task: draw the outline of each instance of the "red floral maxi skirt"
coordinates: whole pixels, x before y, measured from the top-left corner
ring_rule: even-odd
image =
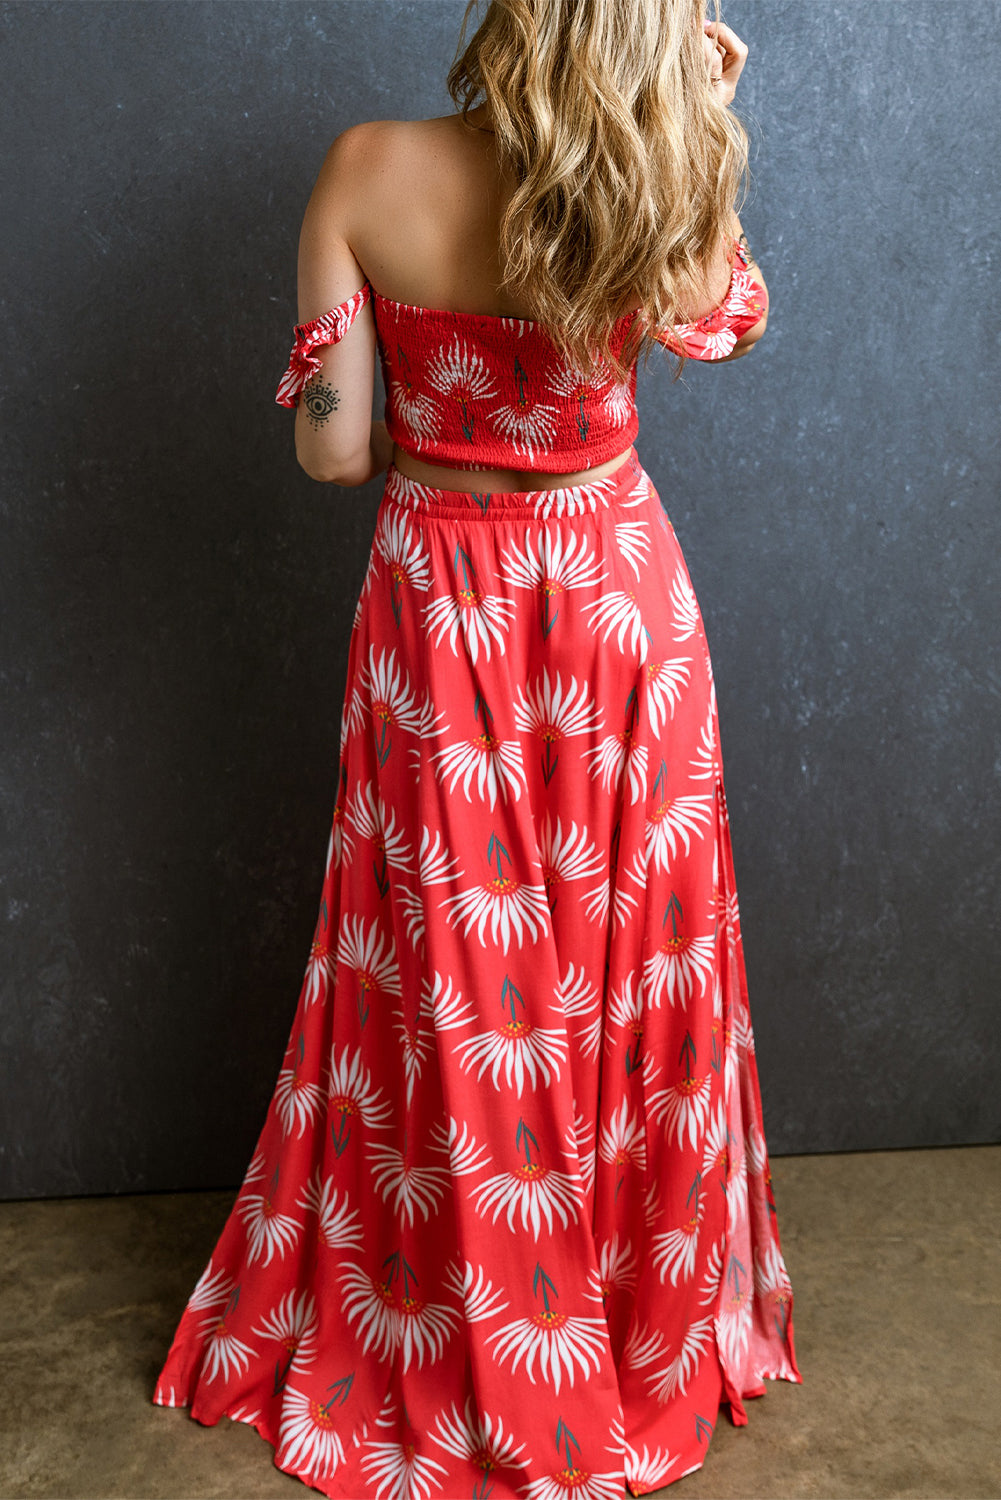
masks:
[[[251,1424],[275,1447],[274,1463],[330,1497],[611,1500],[660,1488],[703,1465],[722,1401],[737,1425],[766,1377],[797,1381],[790,1283],[780,1249],[745,980],[711,668],[698,607],[673,529],[634,451],[614,475],[571,489],[485,494],[430,489],[390,468],[352,629],[334,815],[315,935],[274,1096],[233,1210],[184,1311],[152,1400],[214,1425],[222,1415]]]

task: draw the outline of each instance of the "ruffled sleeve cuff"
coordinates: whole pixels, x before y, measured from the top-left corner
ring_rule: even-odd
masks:
[[[313,353],[314,349],[334,345],[342,339],[371,296],[371,285],[366,281],[359,291],[338,306],[312,321],[294,327],[294,339],[288,367],[279,384],[276,396],[276,403],[291,409],[298,406],[302,389],[321,367],[321,359]]]
[[[707,316],[694,322],[675,325],[673,338],[668,334],[660,335],[660,341],[677,353],[682,348],[688,357],[704,361],[719,360],[729,355],[740,338],[766,314],[768,305],[767,295],[762,285],[755,280],[748,270],[748,258],[742,246],[735,240],[733,269],[727,295],[723,302]]]

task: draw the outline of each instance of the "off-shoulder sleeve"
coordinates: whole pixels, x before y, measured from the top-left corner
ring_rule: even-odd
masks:
[[[724,301],[707,316],[694,322],[675,325],[673,333],[665,332],[657,335],[658,341],[677,352],[682,346],[687,357],[705,361],[719,360],[730,354],[740,337],[756,324],[766,313],[768,304],[766,291],[748,270],[749,261],[743,246],[735,241],[735,253],[730,285]]]
[[[302,389],[321,367],[321,359],[313,353],[314,349],[335,344],[343,338],[371,296],[371,285],[366,281],[359,291],[333,309],[309,322],[294,327],[294,339],[288,367],[279,384],[276,396],[276,403],[291,408],[297,407]]]

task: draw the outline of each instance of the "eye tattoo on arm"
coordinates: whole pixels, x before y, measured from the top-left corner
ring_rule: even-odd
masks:
[[[332,386],[322,383],[312,383],[305,389],[304,402],[311,425],[315,428],[321,427],[340,404],[339,394]]]

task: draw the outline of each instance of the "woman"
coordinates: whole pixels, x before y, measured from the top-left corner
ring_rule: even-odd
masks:
[[[728,109],[747,51],[694,0],[495,0],[448,76],[457,115],[352,127],[331,146],[307,209],[299,248],[299,326],[278,402],[296,407],[296,455],[314,479],[352,487],[389,468],[352,632],[340,741],[339,784],[315,938],[274,1099],[231,1216],[185,1310],[153,1399],[213,1424],[223,1415],[251,1423],[275,1446],[275,1463],[330,1496],[610,1497],[648,1492],[702,1466],[721,1402],[739,1425],[764,1376],[797,1381],[790,1288],[775,1220],[745,984],[711,669],[698,608],[671,525],[634,451],[636,358],[658,341],[685,358],[741,358],[765,330],[768,293],[744,249],[734,205],[746,165],[746,139]],[[376,348],[387,392],[386,422],[370,418]]]

